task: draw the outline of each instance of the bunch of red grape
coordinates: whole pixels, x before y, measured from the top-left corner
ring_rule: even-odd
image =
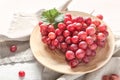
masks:
[[[41,35],[42,35],[42,41],[46,44],[47,44],[50,49],[53,50],[58,49],[62,51],[65,55],[65,58],[68,63],[69,63],[72,68],[76,67],[80,63],[88,63],[90,61],[90,57],[92,57],[96,55],[96,49],[99,47],[104,47],[105,45],[108,34],[107,27],[106,25],[101,23],[99,19],[103,19],[101,18],[97,19],[93,19],[90,17],[80,17],[82,16],[75,17],[73,18],[71,14],[68,13],[64,15],[64,19],[63,22],[59,22],[57,26],[57,28],[54,28],[53,24],[46,24],[43,22],[41,22],[39,23]]]

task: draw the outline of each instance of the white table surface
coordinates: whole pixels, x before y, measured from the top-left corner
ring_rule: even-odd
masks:
[[[90,13],[94,10],[96,11],[92,14],[94,15],[99,14],[99,13],[104,15],[104,21],[111,27],[112,31],[116,31],[119,32],[120,30],[120,7],[120,0],[73,0],[73,2],[68,6],[69,10],[73,10],[82,11],[89,13]],[[34,13],[40,9],[45,8],[51,8],[59,5],[55,5],[59,3],[61,3],[60,2],[61,0],[0,0],[0,33],[2,34],[6,33],[6,32],[10,25],[10,23],[12,19],[14,13],[19,12],[30,13]],[[39,66],[40,64],[36,62],[29,62],[31,63],[25,62],[27,63],[20,63],[5,65],[1,65],[0,68],[0,80],[19,80],[18,74],[17,74],[19,70],[24,70],[26,72],[26,76],[24,80],[39,80],[41,79],[40,74],[41,67]],[[62,0],[63,1],[65,0]]]

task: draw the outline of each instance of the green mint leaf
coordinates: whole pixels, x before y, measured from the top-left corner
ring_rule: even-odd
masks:
[[[57,25],[58,23],[63,21],[64,17],[65,16],[61,13],[56,10],[58,9],[53,8],[55,9],[46,10],[48,11],[43,11],[42,15],[41,16],[42,21],[47,24],[53,24],[55,28],[59,27]]]
[[[54,9],[49,10],[45,11],[42,13],[42,17],[46,18],[47,19],[49,23],[53,23],[55,19],[55,17],[59,15],[61,13],[59,12],[54,8]]]
[[[64,19],[64,14],[62,14],[58,15],[55,19],[55,22],[62,22]]]

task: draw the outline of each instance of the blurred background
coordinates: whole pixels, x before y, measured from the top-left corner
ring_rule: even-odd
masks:
[[[0,33],[5,33],[10,25],[14,13],[34,13],[41,9],[48,9],[61,6],[65,1],[66,0],[0,0]],[[95,10],[93,14],[94,15],[99,14],[103,14],[104,18],[104,21],[108,23],[107,24],[111,27],[113,31],[118,31],[118,29],[120,30],[118,26],[120,25],[120,7],[119,9],[120,5],[120,0],[91,0],[93,1],[89,0],[73,0],[71,4],[68,7],[69,10],[72,10],[85,12],[90,13],[94,10]]]

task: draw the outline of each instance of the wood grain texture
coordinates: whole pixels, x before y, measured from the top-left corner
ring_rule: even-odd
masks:
[[[93,58],[92,59],[88,64],[81,64],[75,68],[71,69],[71,68],[67,63],[63,54],[58,51],[53,51],[48,48],[41,40],[41,38],[40,29],[38,25],[34,28],[34,29],[31,35],[30,40],[30,45],[33,52],[33,54],[38,61],[39,62],[43,65],[47,67],[48,68],[61,73],[70,74],[82,74],[91,72],[96,70],[104,66],[110,59],[113,54],[114,48],[114,37],[109,27],[108,26],[109,35],[107,39],[107,42],[104,48],[99,48],[97,49],[97,53],[95,57]],[[97,19],[97,18],[89,14],[81,12],[73,11],[68,11],[66,12],[62,12],[65,13],[70,13],[74,16],[78,16],[91,17],[93,19]],[[100,22],[104,23],[103,21]]]

